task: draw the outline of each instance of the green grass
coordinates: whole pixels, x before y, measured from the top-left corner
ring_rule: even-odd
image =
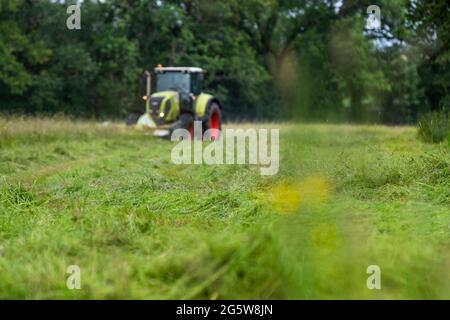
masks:
[[[450,119],[445,112],[441,111],[442,112],[434,112],[421,115],[418,120],[418,135],[423,141],[431,143],[438,143],[443,141],[447,138],[450,133]]]
[[[196,165],[173,166],[170,159],[171,143],[115,124],[105,125],[87,122],[71,122],[67,120],[0,118],[0,298],[56,299],[61,298],[213,299],[242,298],[293,299],[344,298],[363,299],[450,298],[450,153],[447,143],[431,145],[420,142],[415,128],[392,128],[372,126],[291,125],[269,125],[281,128],[281,163],[279,175],[269,177],[260,176],[258,167],[231,165],[216,166]],[[367,290],[367,266],[375,264],[381,267],[381,290]],[[66,268],[73,263],[81,268],[81,290],[68,290]]]

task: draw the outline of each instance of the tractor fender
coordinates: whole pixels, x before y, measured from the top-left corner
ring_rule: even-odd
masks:
[[[221,108],[220,101],[219,103],[218,99],[211,95],[210,94],[202,93],[197,97],[195,105],[195,112],[197,117],[202,119],[205,115],[208,106],[209,106],[213,103],[217,103],[219,107],[220,108]]]

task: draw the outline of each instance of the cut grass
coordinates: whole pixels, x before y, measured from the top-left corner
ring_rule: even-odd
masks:
[[[54,299],[59,298],[217,299],[236,298],[352,298],[361,299],[450,298],[450,158],[447,144],[428,145],[418,141],[415,129],[368,126],[352,126],[272,124],[257,126],[281,128],[281,173],[272,177],[261,177],[258,167],[233,165],[214,166],[200,165],[174,165],[170,160],[171,143],[113,124],[105,125],[56,119],[0,118],[0,298]],[[381,266],[382,290],[368,290],[366,268],[373,264]],[[81,267],[81,290],[68,290],[66,268],[73,263]]]

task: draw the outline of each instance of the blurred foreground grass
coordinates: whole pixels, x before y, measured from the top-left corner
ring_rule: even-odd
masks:
[[[55,119],[0,118],[0,298],[148,298],[152,299],[179,298],[225,299],[230,298],[318,298],[359,299],[450,298],[450,153],[447,144],[427,145],[417,140],[415,128],[393,128],[370,126],[300,125],[257,125],[257,127],[281,127],[281,163],[279,175],[262,178],[258,167],[233,165],[213,166],[176,166],[171,163],[170,152],[173,144],[115,124],[102,124]],[[81,268],[81,290],[68,290],[66,268],[73,263]],[[380,265],[382,290],[367,290],[368,265]]]

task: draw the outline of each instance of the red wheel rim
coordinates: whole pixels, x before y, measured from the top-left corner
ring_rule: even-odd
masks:
[[[218,111],[216,110],[214,110],[210,116],[209,123],[209,127],[211,134],[211,140],[213,140],[214,141],[219,139],[220,133],[220,116]]]
[[[189,140],[192,140],[194,136],[194,126],[192,122],[188,125],[187,131],[188,129],[189,135]]]

